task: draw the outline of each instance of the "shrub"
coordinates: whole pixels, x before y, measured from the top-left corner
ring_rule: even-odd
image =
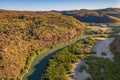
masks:
[[[86,69],[86,66],[84,65],[82,65],[79,70],[81,72]]]
[[[108,55],[104,52],[100,53],[104,56]]]

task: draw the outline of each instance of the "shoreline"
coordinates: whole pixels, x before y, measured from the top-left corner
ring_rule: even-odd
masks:
[[[113,59],[114,55],[113,54],[110,50],[110,45],[114,40],[114,38],[106,38],[106,39],[99,41],[97,41],[93,47],[92,46],[91,50],[94,51],[98,52],[94,55],[92,56],[102,57],[110,59],[111,61],[115,61]],[[76,63],[72,64],[72,68],[71,72],[72,70],[72,75],[76,77],[74,78],[72,78],[68,73],[67,75],[70,79],[71,80],[84,80],[88,77],[92,78],[92,76],[88,73],[85,71],[87,70],[83,70],[83,72],[80,72],[79,70],[81,66],[81,65],[85,65],[88,69],[89,67],[90,66],[86,64],[84,60],[80,60]],[[104,51],[108,54],[106,56],[102,55],[102,51]],[[101,51],[100,53],[99,51],[99,47]]]
[[[62,43],[53,47],[52,49],[47,49],[47,50],[40,53],[40,54],[35,57],[34,58],[31,65],[30,66],[27,73],[26,73],[22,76],[22,80],[30,80],[28,78],[34,73],[35,69],[35,67],[34,69],[35,65],[39,64],[40,61],[46,57],[50,55],[50,52],[52,56],[52,52],[53,54],[56,50],[61,49],[67,46],[76,42],[77,41],[85,38],[89,36],[85,36],[81,35],[83,36],[78,36],[70,40],[65,42],[66,43]],[[46,62],[47,64],[47,61]],[[46,68],[46,67],[45,66],[45,68]],[[31,80],[32,80],[32,79],[31,78]]]

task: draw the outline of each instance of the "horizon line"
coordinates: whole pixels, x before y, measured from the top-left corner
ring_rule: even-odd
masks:
[[[116,9],[114,8],[120,9],[120,7],[106,7],[104,8],[96,8],[92,9],[86,8],[74,9],[65,9],[61,10],[57,9],[59,10],[54,9],[48,10],[27,10],[15,9],[8,9],[0,8],[0,10],[4,10],[15,11],[36,11],[34,12],[40,11],[44,11],[42,12],[47,11],[66,11],[79,10],[93,10],[106,9],[112,8]]]

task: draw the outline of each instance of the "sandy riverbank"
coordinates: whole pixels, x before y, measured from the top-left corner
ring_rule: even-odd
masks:
[[[93,51],[96,51],[96,54],[94,56],[102,57],[107,58],[113,61],[115,61],[113,59],[114,55],[113,54],[110,50],[110,44],[113,40],[114,41],[115,38],[104,38],[103,41],[97,41],[96,43],[92,48]],[[70,80],[84,80],[88,77],[92,78],[91,75],[84,70],[83,72],[79,72],[80,67],[83,65],[84,65],[88,68],[90,67],[84,62],[86,61],[82,60],[76,63],[72,64],[72,72],[73,74],[71,75],[75,75],[75,78],[70,77],[69,76]],[[102,55],[102,52],[104,52],[108,55]]]

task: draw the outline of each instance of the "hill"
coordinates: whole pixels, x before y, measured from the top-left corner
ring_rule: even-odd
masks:
[[[80,10],[64,11],[60,12],[64,15],[72,16],[79,20],[83,22],[98,23],[119,23],[120,21],[120,9],[118,8],[107,8],[105,9],[91,10],[84,9]]]
[[[79,35],[82,35],[84,31],[84,24],[83,24],[77,20],[75,18],[66,16],[56,12],[45,12],[19,11],[14,11],[0,10],[0,80],[18,80],[22,77],[24,73],[26,73],[31,63],[31,61],[35,55],[37,55],[42,51],[48,48],[52,48],[54,46],[58,44],[63,43]]]

